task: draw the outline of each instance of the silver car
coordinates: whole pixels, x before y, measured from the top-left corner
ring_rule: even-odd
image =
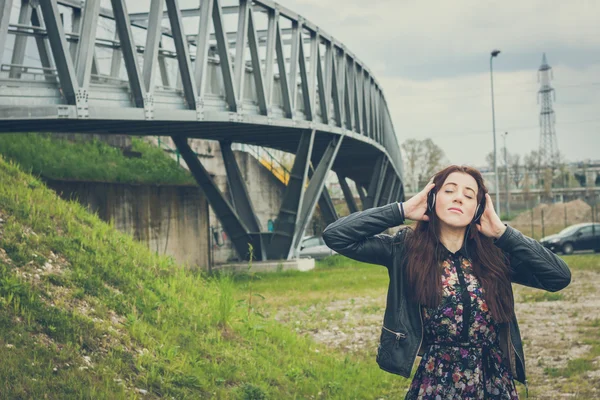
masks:
[[[303,239],[301,244],[299,256],[301,258],[312,258],[318,260],[337,253],[333,250],[328,247],[321,236],[308,236]]]

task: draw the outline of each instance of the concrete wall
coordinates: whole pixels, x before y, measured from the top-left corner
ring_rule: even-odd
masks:
[[[267,231],[269,218],[274,221],[278,214],[284,194],[285,185],[280,181],[252,155],[243,151],[234,151],[234,155],[246,185],[252,203],[263,232]],[[199,159],[204,167],[209,173],[221,192],[230,202],[230,196],[225,167],[218,141],[199,139],[189,139],[189,145],[198,155]],[[210,238],[211,256],[215,264],[224,263],[238,259],[237,254],[217,217],[213,210],[209,207]],[[175,148],[170,137],[161,137],[161,142],[168,147]],[[145,139],[150,143],[157,144],[156,137],[149,137]],[[185,162],[181,160],[181,166],[187,168]]]
[[[76,199],[91,211],[97,213],[103,221],[112,221],[118,230],[130,234],[136,239],[147,244],[149,249],[158,253],[172,256],[180,264],[207,269],[210,261],[208,203],[203,193],[198,187],[192,186],[160,185],[142,185],[73,181],[46,180],[47,185],[65,199]]]
[[[269,218],[274,221],[277,216],[282,202],[285,185],[280,181],[252,155],[246,152],[234,151],[234,155],[242,175],[262,231],[267,231]],[[211,207],[210,212],[210,224],[212,235],[212,256],[215,264],[222,263],[237,259],[237,255],[230,240],[225,233],[220,223]],[[230,201],[230,197],[225,168],[219,144],[211,141],[211,149],[212,157],[204,157],[200,159],[207,170],[214,175],[213,178],[221,191]],[[192,143],[200,140],[193,140]]]

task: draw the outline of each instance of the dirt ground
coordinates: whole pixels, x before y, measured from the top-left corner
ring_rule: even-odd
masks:
[[[592,345],[588,343],[591,334],[597,344],[600,339],[599,328],[589,325],[600,318],[600,272],[573,270],[571,284],[556,297],[546,292],[515,285],[516,311],[524,344],[530,399],[600,399],[600,356],[593,359],[591,367],[577,377],[552,377],[546,371],[553,368],[565,368],[570,360],[580,359],[590,351]],[[385,296],[375,297],[365,297],[342,300],[302,308],[294,307],[279,311],[276,317],[280,321],[295,324],[297,331],[311,336],[317,341],[346,352],[357,352],[369,354],[375,355],[385,303]],[[525,387],[519,386],[521,396],[525,399]]]

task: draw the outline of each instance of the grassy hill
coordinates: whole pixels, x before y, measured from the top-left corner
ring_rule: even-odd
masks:
[[[48,178],[72,180],[70,179],[93,181],[148,184],[168,183],[173,184],[197,184],[190,173],[182,168],[161,149],[145,142],[140,138],[132,137],[132,151],[141,154],[141,157],[125,157],[121,150],[99,141],[73,142],[63,139],[58,139],[46,134],[34,133],[18,134],[0,134],[0,153],[5,159],[17,162],[23,170]]]
[[[0,366],[0,398],[177,398],[232,398],[236,399],[291,398],[368,398],[400,395],[406,380],[379,370],[372,359],[364,360],[338,353],[295,333],[292,329],[254,311],[248,300],[254,295],[244,292],[228,277],[207,277],[179,266],[170,258],[156,256],[145,247],[87,212],[78,203],[62,201],[38,179],[22,171],[19,166],[0,157]]]

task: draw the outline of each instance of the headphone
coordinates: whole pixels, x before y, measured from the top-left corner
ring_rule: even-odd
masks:
[[[472,222],[480,224],[480,219],[485,210],[485,205],[486,201],[485,192],[480,202],[477,206]],[[427,214],[432,215],[434,211],[435,204],[436,198],[436,193],[433,187],[428,194],[427,203],[427,207],[428,211]]]

